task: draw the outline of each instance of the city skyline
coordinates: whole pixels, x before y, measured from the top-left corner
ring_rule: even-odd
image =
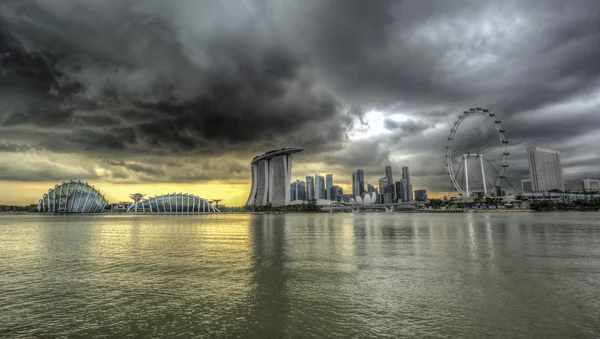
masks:
[[[166,3],[157,0],[117,2],[48,2],[25,0],[0,4],[0,204],[32,204],[57,183],[72,180],[87,182],[105,192],[108,201],[126,201],[132,191],[154,196],[169,192],[190,192],[206,198],[223,198],[228,205],[243,205],[247,200],[251,183],[248,159],[267,150],[285,146],[306,149],[294,159],[293,180],[323,172],[333,174],[333,184],[351,192],[351,173],[362,168],[364,183],[377,187],[387,164],[395,168],[394,186],[402,166],[410,167],[413,189],[426,189],[430,198],[448,195],[447,173],[443,165],[445,140],[455,118],[467,107],[486,107],[498,114],[510,140],[507,178],[515,186],[530,176],[526,148],[541,147],[560,150],[564,182],[598,178],[600,112],[600,36],[596,24],[600,19],[600,3],[593,0],[577,0],[567,3],[542,1],[522,2],[493,1],[478,3],[451,0],[428,3],[333,1],[277,2],[252,0],[230,3],[185,1]]]

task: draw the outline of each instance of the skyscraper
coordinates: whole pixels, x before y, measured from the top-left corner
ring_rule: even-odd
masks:
[[[368,193],[375,192],[375,189],[373,185],[371,184],[367,184],[367,191]]]
[[[383,194],[385,191],[386,186],[390,183],[388,183],[388,178],[386,177],[384,177],[379,179],[379,193]]]
[[[333,196],[331,194],[331,188],[333,185],[333,175],[331,174],[326,174],[326,182],[325,186],[326,192],[326,196],[327,200],[335,200]]]
[[[560,152],[557,150],[535,147],[531,147],[527,149],[528,155],[531,179],[533,192],[541,192],[546,193],[551,190],[557,190],[564,191],[564,182],[562,169],[560,159]]]
[[[395,182],[395,191],[397,196],[395,202],[400,202],[402,201],[401,196],[402,198],[402,181],[399,181]]]
[[[362,169],[358,169],[357,171],[358,181],[358,188],[359,196],[363,196],[365,184],[364,179],[364,172]]]
[[[298,183],[296,182],[292,182],[290,185],[290,201],[298,200],[297,199],[297,191]]]
[[[392,170],[391,166],[389,165],[385,167],[385,175],[388,179],[388,183],[393,183]]]
[[[315,199],[315,191],[314,178],[311,176],[307,176],[306,179],[306,194],[307,200],[311,200]]]
[[[387,184],[385,187],[383,194],[384,196],[384,203],[393,203],[394,201],[394,185]]]
[[[409,184],[407,179],[403,178],[399,183],[400,183],[400,188],[399,195],[398,199],[403,202],[407,202],[412,201],[412,196],[411,191],[413,186]]]
[[[306,191],[306,183],[303,181],[299,181],[300,185],[299,183],[298,188],[297,186],[298,194],[297,192],[298,200],[302,200],[305,201],[307,200]]]
[[[410,184],[410,180],[409,169],[408,167],[402,167],[402,178],[407,179],[407,180]]]
[[[385,176],[388,180],[388,185],[391,185],[392,187],[391,191],[392,191],[393,196],[392,200],[394,200],[394,202],[397,198],[397,194],[395,191],[393,178],[392,173],[392,167],[389,165],[385,167]]]
[[[317,174],[315,174],[315,199],[324,199],[326,198],[325,189],[325,179],[324,177]]]
[[[351,193],[353,197],[356,197],[358,194],[358,177],[356,172],[352,172],[352,191]]]
[[[402,167],[402,179],[407,183],[406,185],[406,189],[405,196],[407,200],[402,200],[405,201],[411,201],[413,200],[413,196],[412,185],[410,179],[409,168],[407,167]]]

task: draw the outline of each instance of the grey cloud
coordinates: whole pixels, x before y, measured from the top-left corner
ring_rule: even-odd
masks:
[[[384,127],[389,130],[396,131],[394,130],[399,130],[402,134],[406,134],[411,135],[417,134],[431,127],[429,124],[412,120],[400,121],[396,121],[388,118],[384,120]]]
[[[480,106],[493,109],[504,122],[512,149],[510,174],[515,182],[524,174],[525,147],[532,144],[588,153],[594,146],[581,140],[573,147],[570,142],[599,128],[598,105],[580,105],[580,100],[597,100],[600,82],[600,2],[593,0],[558,1],[474,1],[446,0],[422,2],[396,1],[351,1],[245,2],[249,5],[207,1],[107,1],[103,2],[10,0],[0,5],[3,25],[0,32],[0,143],[41,147],[57,152],[81,152],[94,156],[130,157],[143,164],[161,158],[181,165],[185,156],[199,156],[193,161],[206,162],[223,153],[245,159],[273,147],[296,146],[304,148],[297,161],[330,163],[353,170],[361,166],[374,175],[396,155],[411,154],[405,161],[412,167],[415,179],[425,178],[432,189],[441,190],[445,185],[443,161],[446,133],[456,114],[469,107]],[[385,120],[384,127],[394,133],[368,141],[348,139],[349,132],[370,128],[365,114],[371,110],[407,115],[408,121]],[[145,180],[190,180],[222,177],[223,168],[207,168],[179,178],[160,179],[162,173],[124,168],[115,176],[137,175]],[[570,107],[561,118],[542,112],[557,105]],[[587,168],[598,160],[590,158],[587,164],[566,163]],[[527,115],[541,111],[538,119],[526,119]]]

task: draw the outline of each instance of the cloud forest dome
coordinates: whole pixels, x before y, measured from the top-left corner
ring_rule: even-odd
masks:
[[[141,200],[133,204],[128,208],[127,212],[152,212],[175,213],[217,213],[221,210],[211,205],[213,204],[205,199],[192,194],[182,193],[173,193],[152,197],[148,199]]]
[[[70,212],[81,213],[100,212],[109,204],[104,196],[97,190],[86,182],[76,181],[70,181],[68,182],[63,182],[48,191],[38,202],[38,210],[42,212]]]

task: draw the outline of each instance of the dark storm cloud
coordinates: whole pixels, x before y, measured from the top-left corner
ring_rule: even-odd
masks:
[[[4,36],[15,42],[18,35],[34,48],[32,53],[19,48],[21,59],[39,60],[38,54],[56,50],[62,57],[60,63],[53,59],[36,64],[42,74],[35,89],[46,100],[27,104],[24,108],[16,107],[4,114],[3,125],[8,127],[29,124],[40,126],[81,126],[82,132],[65,134],[66,139],[88,151],[107,149],[126,152],[192,152],[209,153],[216,148],[252,148],[254,143],[269,141],[274,144],[310,123],[318,133],[319,125],[341,116],[338,101],[325,91],[315,89],[310,76],[301,74],[307,62],[290,52],[284,42],[276,37],[260,42],[247,40],[244,31],[232,31],[223,23],[217,23],[198,37],[198,46],[183,46],[173,18],[151,10],[152,3],[145,10],[140,3],[123,4],[110,2],[85,23],[82,18],[93,9],[79,8],[84,13],[75,13],[73,8],[66,7],[60,15],[48,6],[32,2],[15,2],[6,6],[13,33],[4,30]],[[136,135],[122,141],[113,125],[118,122],[124,122]],[[4,68],[15,77],[7,82],[28,82],[13,64],[4,63]],[[68,69],[72,71],[75,85],[58,83],[55,79]],[[343,139],[345,128],[343,116],[338,122],[340,133],[326,133],[330,137]],[[249,21],[240,23],[240,28],[255,32],[261,28]],[[112,117],[99,112],[95,119],[92,114],[100,106],[111,111]],[[66,97],[81,92],[89,99]],[[60,93],[55,101],[50,93],[57,88]],[[204,3],[224,15],[218,5]],[[53,103],[62,98],[63,107]],[[190,52],[194,48],[201,49],[196,55]],[[128,145],[131,138],[138,143]],[[305,137],[310,144],[310,134]]]
[[[447,128],[462,110],[478,105],[495,110],[507,128],[518,176],[524,175],[525,146],[563,147],[568,152],[592,152],[593,131],[599,126],[600,54],[600,2],[595,0],[505,1],[299,1],[295,2],[253,1],[225,2],[203,1],[57,1],[9,0],[0,5],[0,141],[9,147],[26,144],[59,152],[81,152],[94,156],[141,157],[197,154],[208,160],[222,152],[242,158],[284,145],[301,147],[306,150],[297,157],[300,161],[318,161],[341,168],[364,167],[375,176],[375,169],[389,163],[412,166],[415,179],[420,175],[437,188],[445,187],[443,160]],[[383,127],[390,133],[367,141],[348,138],[351,133],[370,130],[367,112],[374,110],[388,114]],[[115,176],[143,175],[150,180],[161,177],[163,168],[147,165],[136,169],[115,165]],[[221,177],[220,168],[206,168],[192,173],[190,178]],[[549,113],[557,105],[564,113],[555,117]],[[393,163],[396,156],[405,156],[400,164]],[[393,114],[404,114],[403,120],[394,120]],[[597,161],[591,158],[586,169]]]

